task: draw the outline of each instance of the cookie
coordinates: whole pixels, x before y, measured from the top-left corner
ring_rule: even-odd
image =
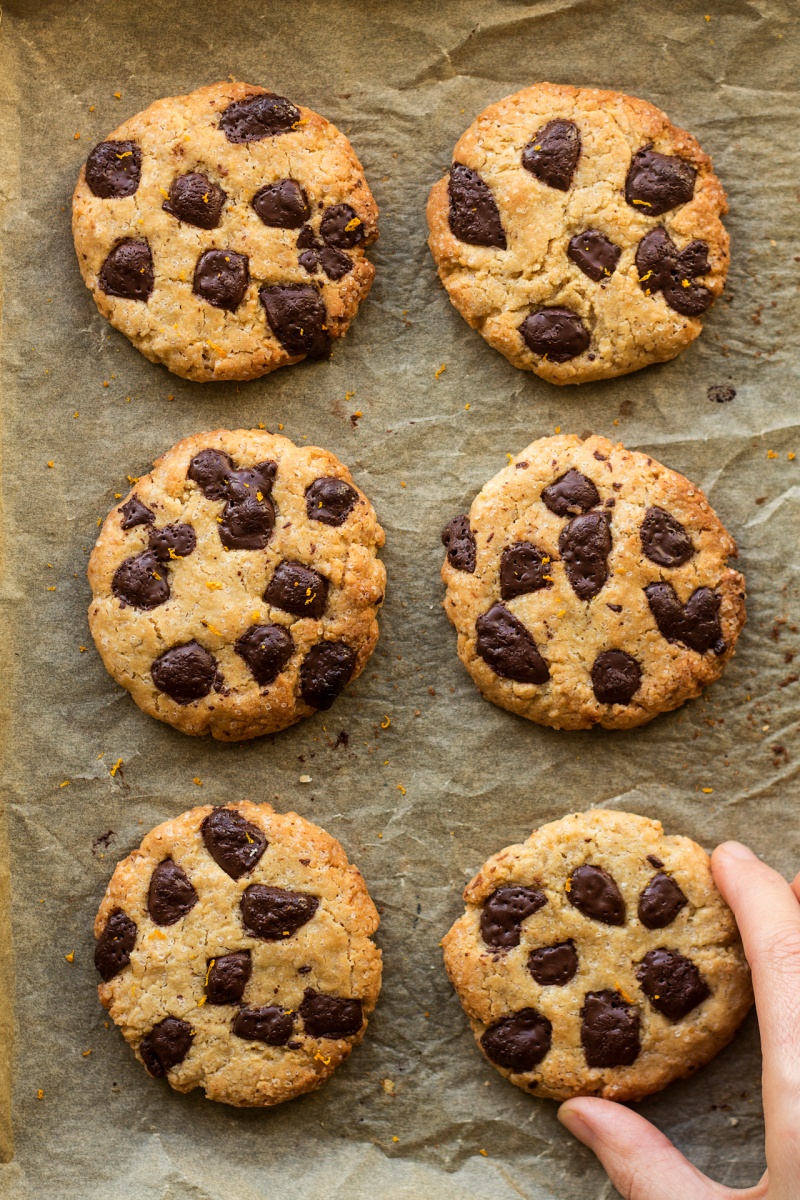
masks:
[[[207,1098],[238,1106],[272,1106],[319,1087],[362,1039],[381,988],[381,953],[371,939],[380,921],[362,877],[333,836],[294,813],[278,814],[268,805],[244,801],[224,807],[200,806],[153,829],[130,855],[117,865],[95,919],[95,964],[100,975],[99,997],[149,1073],[184,1093],[201,1086]]]
[[[455,517],[441,535],[448,549],[441,573],[447,589],[444,606],[458,633],[458,654],[485,698],[537,723],[565,729],[634,727],[676,707],[718,678],[733,652],[745,619],[744,578],[726,564],[737,548],[697,486],[649,457],[597,436],[562,435],[533,442],[483,487],[467,515]]]
[[[383,599],[386,572],[376,555],[385,538],[371,505],[340,461],[327,451],[257,430],[216,431],[185,438],[155,462],[152,472],[138,479],[128,497],[107,516],[89,562],[91,632],[106,668],[145,712],[188,733],[235,741],[275,732],[320,709],[328,709],[349,681],[359,675],[378,641],[377,611]]]
[[[675,356],[699,335],[706,310],[723,289],[729,263],[729,238],[719,218],[728,210],[724,191],[696,140],[649,103],[619,93],[543,83],[513,94],[482,112],[456,144],[451,172],[433,187],[428,204],[431,252],[451,301],[468,323],[514,365],[559,385],[614,377]]]
[[[80,175],[73,199],[73,233],[81,273],[101,313],[149,358],[194,381],[254,379],[286,364],[328,357],[333,339],[343,337],[370,287],[375,272],[364,251],[377,237],[377,209],[359,161],[347,139],[323,117],[265,89],[238,82],[225,82],[159,101],[123,124],[92,150]]]
[[[534,1094],[559,1100],[579,1095],[598,1095],[619,1101],[636,1100],[698,1070],[731,1039],[753,1002],[750,976],[734,918],[713,884],[709,856],[687,837],[665,836],[660,822],[623,812],[590,810],[541,826],[524,843],[507,847],[488,860],[463,891],[467,908],[443,940],[445,965],[483,1053],[512,1083]]]

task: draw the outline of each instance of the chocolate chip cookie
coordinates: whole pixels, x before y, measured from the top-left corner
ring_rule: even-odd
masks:
[[[443,939],[445,966],[485,1056],[514,1084],[540,1096],[561,1100],[578,1095],[598,1095],[619,1101],[636,1100],[703,1066],[731,1039],[753,1002],[749,971],[733,916],[715,888],[706,851],[686,837],[664,835],[660,822],[627,813],[593,810],[543,825],[522,844],[509,846],[490,858],[463,891],[467,909]]]
[[[447,551],[441,574],[447,587],[444,608],[458,632],[458,653],[483,695],[494,703],[539,723],[565,729],[634,727],[682,704],[720,676],[734,649],[745,619],[745,579],[726,564],[737,548],[698,487],[644,453],[632,452],[601,437],[562,435],[535,441],[483,487],[467,515],[455,517],[441,535]]]
[[[158,101],[123,124],[90,152],[73,198],[73,232],[80,269],[101,313],[152,361],[164,363],[173,373],[196,381],[253,379],[284,365],[328,357],[333,339],[343,337],[371,286],[374,270],[364,251],[377,237],[377,209],[359,161],[346,137],[320,115],[260,87],[226,82]]]
[[[728,236],[719,218],[728,210],[724,191],[696,140],[649,103],[615,92],[541,83],[512,95],[483,111],[456,144],[451,172],[432,188],[428,205],[431,251],[451,301],[468,323],[514,364],[558,385],[614,377],[675,356],[701,333],[703,314],[723,289],[729,263]]]
[[[373,509],[342,463],[328,452],[258,430],[218,431],[187,437],[157,460],[151,473],[138,479],[128,497],[107,516],[88,566],[93,598],[89,611],[90,628],[106,668],[145,712],[188,733],[236,741],[278,731],[317,710],[329,708],[346,684],[362,671],[378,639],[377,611],[383,599],[386,571],[376,556],[385,539]]]
[[[362,877],[333,836],[294,813],[278,814],[268,805],[242,802],[223,807],[200,806],[155,828],[115,870],[95,919],[95,964],[103,982],[98,987],[100,999],[148,1072],[183,1093],[202,1086],[207,1098],[239,1106],[272,1106],[319,1087],[362,1039],[380,990],[381,954],[371,939],[380,922]]]

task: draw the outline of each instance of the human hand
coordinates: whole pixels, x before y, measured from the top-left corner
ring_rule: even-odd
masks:
[[[740,843],[729,842],[717,847],[712,857],[712,869],[716,885],[736,917],[752,973],[763,1055],[762,1084],[768,1170],[753,1188],[738,1190],[713,1182],[692,1165],[663,1134],[636,1112],[611,1101],[586,1096],[570,1100],[561,1105],[557,1115],[566,1128],[597,1155],[617,1190],[628,1200],[793,1200],[800,1198],[800,874],[791,885]]]

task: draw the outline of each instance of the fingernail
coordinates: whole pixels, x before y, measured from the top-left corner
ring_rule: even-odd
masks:
[[[557,1118],[568,1130],[575,1137],[587,1145],[593,1136],[589,1126],[577,1112],[567,1103],[561,1105],[557,1112]]]
[[[744,845],[736,841],[729,841],[722,844],[718,849],[730,857],[743,861],[748,860],[752,860],[756,857],[750,849]]]

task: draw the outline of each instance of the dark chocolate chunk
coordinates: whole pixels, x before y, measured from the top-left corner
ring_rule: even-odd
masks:
[[[315,274],[319,268],[319,254],[316,250],[310,249],[304,251],[298,255],[298,263],[310,274]]]
[[[169,857],[154,868],[149,885],[147,906],[149,914],[156,925],[169,926],[174,924],[189,913],[198,900],[198,895],[189,879],[181,867]]]
[[[566,192],[571,184],[581,151],[581,140],[579,131],[575,123],[562,119],[557,119],[549,122],[538,131],[522,151],[522,166],[542,182],[555,189]]]
[[[328,278],[334,281],[341,279],[352,270],[353,264],[352,260],[344,251],[329,247],[325,247],[319,253],[318,257],[319,263]]]
[[[360,1032],[363,1022],[362,1005],[359,999],[344,998],[318,992],[311,988],[306,988],[299,1009],[303,1022],[305,1033],[312,1037],[321,1038],[340,1038],[354,1035]]]
[[[640,1019],[638,1010],[635,1006],[627,1004],[619,992],[610,989],[587,993],[581,1011],[581,1038],[587,1066],[600,1068],[632,1065],[640,1051]]]
[[[201,451],[190,461],[186,476],[196,482],[207,499],[218,500],[227,497],[228,478],[233,472],[233,463],[228,455],[214,449],[208,448]]]
[[[111,296],[145,302],[150,298],[154,284],[154,273],[153,262],[149,244],[144,239],[128,239],[121,241],[111,250],[102,265],[99,275],[99,286],[102,291]]]
[[[229,502],[223,511],[222,520],[219,524],[219,535],[223,545],[228,549],[260,550],[264,548],[270,539],[275,523],[275,509],[272,500],[263,494],[260,501],[256,493],[249,495],[238,502]]]
[[[198,260],[194,273],[193,292],[212,306],[231,312],[236,310],[244,298],[249,281],[248,257],[230,250],[208,250],[203,253]]]
[[[644,589],[651,611],[662,636],[672,642],[679,642],[701,654],[712,648],[717,655],[725,652],[726,646],[722,636],[720,617],[720,597],[714,590],[702,587],[695,590],[682,606],[671,584],[663,582],[650,584]]]
[[[320,224],[320,235],[323,241],[327,246],[342,250],[351,249],[365,239],[365,226],[353,208],[347,204],[339,204],[325,209]]]
[[[542,499],[547,508],[556,515],[562,517],[587,512],[599,503],[600,498],[596,487],[591,479],[574,469],[570,469],[542,491]]]
[[[527,347],[535,354],[540,355],[555,363],[562,363],[570,360],[584,352],[590,344],[590,333],[576,313],[564,308],[551,307],[542,309],[526,317],[519,327],[519,331]]]
[[[281,345],[292,356],[306,355],[310,359],[321,359],[327,357],[330,351],[331,341],[327,326],[328,316],[324,302],[317,289],[310,285],[285,284],[261,287],[259,295],[270,328]]]
[[[320,619],[325,611],[328,593],[328,581],[316,571],[297,562],[283,561],[276,568],[264,594],[264,598],[268,604],[297,616]]]
[[[138,497],[134,494],[119,510],[123,517],[120,527],[124,530],[143,524],[153,524],[155,520],[155,513],[140,501]]]
[[[328,710],[351,678],[356,664],[356,652],[344,642],[323,641],[312,646],[303,661],[300,672],[301,694],[306,704],[318,710]]]
[[[497,1065],[518,1073],[528,1072],[544,1059],[552,1045],[552,1027],[550,1021],[535,1009],[527,1007],[497,1022],[486,1029],[480,1039],[480,1043],[488,1058]]]
[[[661,291],[666,302],[672,309],[686,316],[697,317],[709,307],[713,299],[712,293],[704,287],[693,282],[694,278],[708,272],[707,243],[693,240],[680,254],[672,240],[662,227],[650,231],[642,240],[637,249],[635,259],[640,285],[647,295]]]
[[[234,102],[223,111],[220,118],[220,128],[230,143],[241,144],[289,133],[300,120],[300,111],[285,98],[270,92],[266,92],[256,96]]]
[[[559,548],[568,580],[577,596],[583,600],[589,600],[598,594],[608,580],[609,572],[607,559],[612,547],[610,527],[610,514],[606,512],[590,512],[573,518],[563,529],[559,538]]]
[[[285,178],[261,188],[253,197],[252,205],[262,222],[267,226],[281,228],[300,229],[308,219],[311,211],[305,191],[297,182],[290,178]]]
[[[92,193],[97,197],[106,199],[127,197],[136,193],[140,182],[142,155],[139,146],[129,141],[106,141],[98,144],[90,153],[86,162],[85,173],[86,181]]]
[[[550,567],[549,558],[530,543],[526,542],[519,542],[505,548],[502,552],[499,573],[501,599],[506,600],[552,586],[552,579],[549,575]]]
[[[232,879],[238,879],[253,869],[269,844],[260,829],[248,822],[236,811],[223,807],[218,807],[204,819],[201,825],[201,835],[206,849],[218,866]]]
[[[194,529],[191,525],[183,523],[174,523],[159,529],[151,529],[149,533],[149,544],[150,550],[160,562],[168,564],[171,560],[185,558],[192,554],[196,546],[196,535]]]
[[[652,561],[661,566],[673,568],[682,565],[690,559],[695,551],[693,544],[683,525],[670,513],[659,507],[654,506],[647,509],[640,531],[640,535],[644,554]]]
[[[481,936],[486,944],[495,948],[507,948],[519,945],[521,934],[521,923],[544,906],[547,902],[546,896],[542,891],[516,885],[500,887],[486,900],[481,914],[480,925]]]
[[[533,638],[523,623],[502,604],[497,603],[476,620],[476,650],[480,657],[500,676],[521,682],[544,684],[549,677],[549,670],[539,651]]]
[[[452,163],[449,179],[449,227],[454,237],[468,244],[506,249],[507,241],[496,202],[490,188],[477,172],[459,163]]]
[[[687,898],[673,878],[660,871],[650,881],[640,895],[638,907],[638,916],[643,925],[649,929],[664,928],[673,922],[682,908],[688,903]]]
[[[178,704],[188,704],[207,696],[217,681],[217,663],[213,656],[203,647],[194,641],[167,650],[152,663],[151,674],[154,685]]]
[[[275,522],[275,508],[270,496],[278,465],[272,461],[266,461],[251,468],[234,469],[232,461],[228,455],[213,449],[207,449],[200,452],[192,459],[186,475],[197,482],[206,497],[211,500],[228,499],[219,526],[220,539],[227,549],[263,549],[269,541]]]
[[[626,177],[625,194],[627,202],[648,216],[655,217],[691,200],[694,193],[696,170],[688,161],[677,156],[669,156],[653,151],[652,144],[642,148],[634,156]]]
[[[589,864],[585,864],[575,869],[570,877],[567,892],[568,901],[585,916],[611,926],[623,925],[625,921],[625,903],[618,886],[613,878],[604,868]]]
[[[344,480],[336,477],[323,476],[316,479],[307,489],[305,494],[307,515],[310,519],[335,527],[341,526],[349,516],[359,499],[359,493]]]
[[[142,1060],[149,1073],[156,1078],[161,1078],[172,1068],[184,1060],[192,1045],[193,1033],[191,1025],[182,1019],[167,1017],[156,1025],[141,1041],[138,1048]]]
[[[213,183],[204,175],[198,172],[191,172],[175,178],[171,184],[168,199],[164,201],[162,208],[182,222],[207,230],[213,229],[218,226],[227,194],[218,185]]]
[[[601,704],[628,704],[640,686],[642,672],[637,660],[626,652],[618,650],[609,650],[601,653],[595,660],[591,670],[592,687],[596,698]]]
[[[528,956],[527,968],[534,980],[542,986],[565,986],[575,975],[578,969],[578,958],[572,939],[536,949]]]
[[[663,860],[656,856],[651,854],[647,854],[647,860],[653,867],[658,868],[662,868],[664,865]]]
[[[309,249],[320,250],[323,248],[324,244],[321,239],[316,236],[310,225],[304,225],[297,237],[296,245],[298,249],[305,250]]]
[[[280,1006],[274,1005],[255,1008],[243,1008],[234,1017],[231,1028],[233,1033],[240,1038],[247,1040],[258,1040],[274,1046],[286,1045],[291,1035],[293,1028],[293,1017]]]
[[[232,1004],[240,1002],[252,972],[251,954],[249,950],[233,952],[210,960],[207,966],[205,995],[209,1004]]]
[[[621,249],[597,230],[590,229],[573,236],[568,245],[567,256],[595,283],[611,276],[616,268],[621,254]]]
[[[238,638],[234,646],[235,652],[243,658],[260,687],[267,687],[273,683],[292,656],[294,645],[291,635],[286,629],[277,625],[253,625]]]
[[[707,391],[707,396],[710,401],[718,403],[727,403],[732,401],[736,395],[736,390],[731,387],[723,385],[711,385]]]
[[[111,587],[123,607],[127,605],[145,611],[151,610],[166,602],[170,596],[168,573],[151,551],[145,551],[123,561],[113,575]]]
[[[648,951],[635,973],[645,994],[655,1008],[671,1021],[676,1022],[684,1018],[711,994],[707,983],[694,963],[676,951],[663,948]]]
[[[109,981],[129,964],[131,953],[135,945],[137,930],[136,923],[120,910],[116,910],[110,916],[102,933],[95,946],[94,961],[97,970],[105,982]]]
[[[267,941],[279,941],[294,933],[314,916],[319,905],[319,899],[311,894],[260,884],[253,884],[244,890],[241,900],[241,909],[245,931]]]
[[[447,549],[447,558],[451,566],[458,570],[468,573],[474,573],[476,566],[476,543],[471,528],[468,516],[462,514],[452,519],[444,528],[441,534],[441,541]]]

